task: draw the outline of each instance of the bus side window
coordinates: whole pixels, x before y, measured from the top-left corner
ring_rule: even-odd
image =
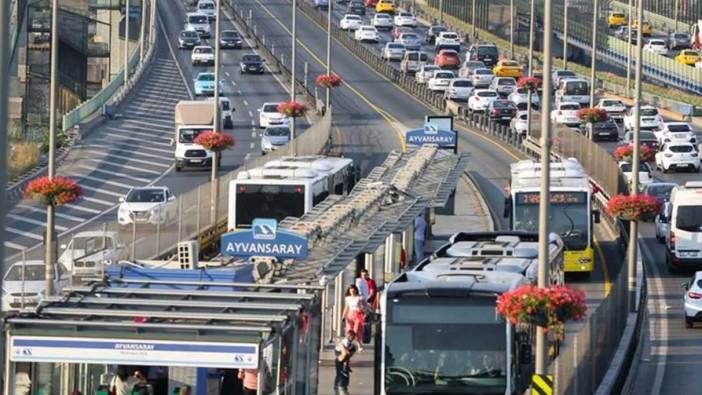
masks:
[[[342,181],[334,186],[334,194],[337,195],[343,195],[344,191],[344,184]]]
[[[313,206],[315,206],[319,203],[323,201],[329,195],[328,191],[323,191],[318,194],[315,194],[313,198]]]

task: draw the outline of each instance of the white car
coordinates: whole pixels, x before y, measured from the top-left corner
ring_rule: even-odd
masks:
[[[571,102],[563,102],[556,104],[557,108],[551,111],[551,119],[552,123],[557,124],[565,125],[571,127],[576,127],[580,125],[581,121],[576,114],[580,107],[579,103]]]
[[[340,22],[340,28],[343,30],[349,30],[354,31],[362,26],[362,19],[360,16],[353,14],[347,14],[343,16]]]
[[[452,71],[436,70],[433,75],[427,82],[427,86],[430,90],[435,92],[439,91],[443,92],[447,89],[452,79],[456,78]]]
[[[528,111],[518,111],[517,115],[511,120],[510,124],[510,128],[517,134],[522,136],[526,136],[528,127],[528,123],[527,121],[528,115]],[[532,113],[532,120],[534,116]]]
[[[639,193],[646,184],[650,184],[654,181],[651,173],[651,169],[647,163],[641,162],[639,164]],[[632,180],[632,163],[624,161],[620,161],[618,165],[628,185],[631,186]]]
[[[488,89],[492,89],[498,92],[502,97],[506,97],[516,90],[517,86],[516,78],[511,77],[495,77],[491,82]]]
[[[280,103],[267,102],[258,110],[259,114],[259,128],[266,128],[272,126],[290,126],[290,119],[286,116],[278,112],[277,108]]]
[[[389,14],[383,13],[376,13],[373,18],[372,24],[376,29],[381,30],[391,30],[393,27],[393,18]]]
[[[697,271],[689,282],[682,285],[682,286],[685,291],[684,298],[684,304],[685,324],[687,328],[691,328],[694,326],[694,322],[702,320],[702,271]]]
[[[191,55],[191,61],[193,66],[200,65],[214,65],[214,49],[210,46],[197,46],[192,49]]]
[[[433,76],[435,71],[442,70],[438,66],[425,64],[421,66],[419,70],[415,74],[415,76],[417,83],[422,84],[427,83],[428,80]]]
[[[468,99],[468,106],[469,112],[484,112],[491,102],[492,102],[500,98],[496,91],[488,89],[475,89],[472,94]]]
[[[651,106],[645,105],[647,106],[641,106],[640,111],[640,130],[657,130],[662,126],[663,120],[656,108]],[[635,126],[635,121],[634,117],[635,107],[632,107],[624,117],[624,126],[625,130],[633,130]]]
[[[437,52],[443,49],[452,49],[458,52],[460,51],[461,43],[460,36],[454,32],[440,32],[438,36],[436,37],[434,46]]]
[[[702,69],[702,60],[699,61],[695,63],[695,68],[700,69]]]
[[[199,0],[197,6],[197,11],[202,14],[206,15],[210,21],[216,20],[216,6],[214,0]]]
[[[473,92],[474,88],[472,80],[465,78],[453,78],[450,82],[445,92],[445,99],[456,100],[467,100]]]
[[[363,25],[356,29],[354,35],[355,40],[360,41],[365,41],[378,42],[378,32],[376,28],[370,25]]]
[[[406,51],[404,46],[400,43],[388,42],[383,49],[381,57],[385,60],[390,61],[399,61],[403,58]]]
[[[507,98],[511,101],[516,105],[518,109],[522,110],[526,110],[529,99],[528,94],[528,90],[525,88],[518,88],[512,92]],[[531,98],[532,110],[537,109],[540,104],[540,100],[539,96],[537,92],[532,92]]]
[[[671,170],[685,169],[700,172],[700,157],[696,148],[693,144],[684,142],[672,142],[663,144],[655,156],[656,167],[665,173]]]
[[[660,129],[653,132],[657,139],[660,145],[671,142],[688,142],[693,144],[697,144],[697,140],[696,135],[689,123],[683,122],[665,122]]]
[[[399,12],[394,16],[393,23],[395,26],[399,26],[416,27],[417,23],[416,17],[412,14],[408,12]]]
[[[473,83],[476,88],[486,88],[491,85],[492,80],[495,76],[491,69],[485,68],[479,68],[473,70],[470,77]]]
[[[470,78],[473,70],[480,68],[486,68],[485,64],[481,61],[466,59],[459,70],[459,77],[466,78]]]
[[[612,99],[604,98],[599,100],[598,104],[594,107],[607,111],[608,117],[616,121],[621,121],[626,113],[626,105],[622,101],[617,99]]]
[[[162,187],[154,186],[152,187],[136,187],[131,189],[125,197],[119,199],[120,203],[118,210],[118,223],[121,225],[140,224],[166,224],[177,218],[177,209],[175,196],[170,191],[167,187]]]
[[[659,39],[651,39],[644,45],[643,50],[647,51],[663,56],[667,56],[669,52],[667,44],[665,40]]]
[[[201,38],[208,38],[211,36],[210,27],[208,16],[201,13],[188,13],[186,16],[186,22],[184,30],[194,30],[199,34]]]
[[[68,244],[60,246],[62,252],[57,261],[60,264],[73,276],[100,276],[105,266],[117,263],[128,258],[128,253],[126,245],[122,242],[118,232],[114,231],[85,231],[74,234]]]
[[[27,310],[34,310],[45,296],[46,283],[45,278],[46,266],[43,261],[30,260],[23,262],[17,262],[11,265],[3,277],[2,290],[2,311],[5,312]],[[55,273],[54,288],[55,293],[60,292],[63,287],[67,285],[70,279],[62,265],[56,264],[54,270]]]

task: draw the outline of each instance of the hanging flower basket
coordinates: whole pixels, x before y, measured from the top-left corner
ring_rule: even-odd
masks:
[[[577,117],[584,122],[589,123],[595,123],[604,121],[608,118],[608,114],[605,110],[597,108],[584,108],[577,111],[576,114]]]
[[[633,158],[633,153],[634,149],[633,144],[629,144],[631,145],[617,147],[613,154],[614,158],[618,161],[632,162]],[[648,162],[653,161],[655,153],[651,148],[646,145],[641,145],[639,151],[639,156],[641,161]]]
[[[630,195],[619,194],[611,198],[608,203],[606,208],[608,213],[623,220],[634,221],[649,221],[653,220],[660,209],[660,204],[657,199],[651,196],[642,194]]]
[[[206,149],[215,152],[220,152],[234,145],[235,141],[233,137],[227,134],[213,131],[206,131],[199,134],[193,141],[194,144],[202,145]]]
[[[564,334],[564,322],[583,319],[587,310],[584,292],[563,286],[557,286],[545,288],[541,288],[530,285],[525,285],[503,294],[497,298],[497,313],[514,325],[519,324],[530,324],[542,327],[555,334],[557,338],[562,339]]]
[[[282,114],[288,117],[294,118],[304,116],[308,108],[304,104],[297,102],[291,101],[287,102],[280,103],[277,107],[277,111]]]
[[[336,87],[340,85],[342,81],[341,77],[335,74],[321,74],[316,77],[315,82],[317,85],[325,88],[329,88]]]
[[[82,194],[82,190],[74,180],[64,177],[57,176],[52,179],[45,176],[30,181],[27,185],[24,192],[25,197],[56,207],[61,206],[76,201]]]
[[[539,79],[532,76],[528,77],[522,77],[517,81],[517,85],[521,88],[525,88],[529,91],[533,92],[542,86],[541,85],[542,81]]]

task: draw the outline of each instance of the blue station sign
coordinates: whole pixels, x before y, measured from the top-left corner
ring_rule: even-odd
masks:
[[[429,144],[436,145],[441,148],[455,147],[457,142],[457,132],[450,130],[446,130],[440,129],[435,125],[427,123],[423,128],[410,130],[405,133],[406,144],[410,145],[420,146]]]
[[[277,220],[271,219],[258,218],[253,220],[251,229],[238,230],[226,233],[221,237],[221,255],[228,256],[248,257],[255,256],[270,256],[282,259],[296,259],[305,258],[308,253],[308,243],[306,237],[296,233],[277,229]]]

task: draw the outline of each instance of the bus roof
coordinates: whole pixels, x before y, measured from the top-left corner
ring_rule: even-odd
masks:
[[[402,274],[386,287],[386,297],[390,298],[405,295],[413,295],[445,297],[465,297],[472,294],[494,295],[503,293],[529,283],[526,277],[518,273],[474,270],[468,270],[458,273],[447,272],[437,273],[429,273],[421,271],[412,271]]]
[[[287,184],[312,183],[337,173],[352,165],[353,161],[347,158],[343,158],[320,156],[312,156],[290,157],[285,156],[279,159],[267,162],[263,166],[240,172],[237,176],[236,182],[250,184],[258,183],[262,182],[276,184]]]
[[[590,187],[588,175],[577,159],[573,158],[569,158],[550,162],[550,181],[551,187],[560,187],[564,189],[589,191]],[[532,190],[539,190],[541,183],[541,164],[534,160],[529,159],[510,164],[511,172],[511,183],[510,188],[512,192]]]

